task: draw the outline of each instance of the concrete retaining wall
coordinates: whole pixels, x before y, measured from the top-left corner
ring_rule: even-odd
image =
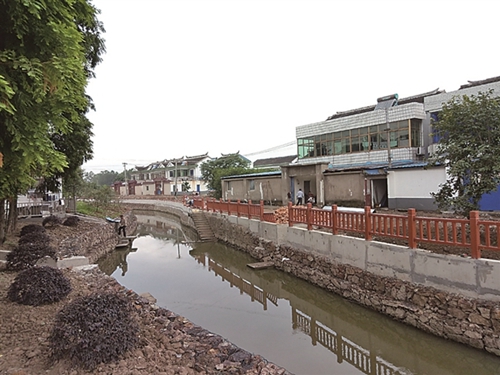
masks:
[[[338,236],[319,231],[308,231],[304,228],[268,223],[216,213],[205,213],[212,229],[217,238],[248,253],[259,261],[272,261],[276,268],[292,274],[337,294],[427,332],[500,355],[500,262],[487,259],[473,259],[437,254],[422,250],[416,250],[396,245],[343,236]]]

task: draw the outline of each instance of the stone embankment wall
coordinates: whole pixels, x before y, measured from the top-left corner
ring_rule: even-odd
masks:
[[[131,199],[123,201],[127,206],[136,210],[155,211],[172,215],[176,216],[179,220],[181,224],[191,228],[196,229],[196,227],[190,214],[191,210],[185,206],[181,203],[164,200],[165,201],[146,200],[148,199],[140,200],[138,199],[130,200]]]
[[[116,230],[115,224],[106,222],[104,222],[100,225],[96,225],[91,231],[82,233],[73,237],[67,238],[60,243],[58,251],[59,254],[64,254],[65,258],[77,256],[83,256],[87,258],[90,264],[96,262],[99,258],[115,249],[116,246],[119,241],[119,237]],[[126,222],[128,233],[134,233],[137,227],[137,218],[130,212],[124,215]]]
[[[361,267],[339,261],[331,254],[322,254],[310,249],[321,249],[325,244],[324,233],[314,237],[314,233],[304,230],[303,247],[295,237],[302,229],[294,227],[292,231],[274,235],[271,226],[262,226],[260,221],[229,217],[214,213],[205,213],[208,221],[217,238],[252,255],[257,261],[272,261],[277,268],[357,303],[387,315],[394,319],[435,335],[456,341],[500,356],[500,305],[498,301],[467,297],[462,294],[460,288],[454,287],[455,293],[429,286],[400,277],[378,275],[374,272],[369,272]],[[292,239],[287,242],[283,240],[287,233]],[[429,257],[429,262],[435,260]]]

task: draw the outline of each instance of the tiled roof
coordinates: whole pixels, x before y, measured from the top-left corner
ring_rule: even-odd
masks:
[[[254,161],[253,166],[256,167],[265,166],[270,165],[277,166],[285,164],[288,164],[294,161],[297,157],[297,155],[290,155],[288,156],[284,156],[271,158],[261,159]]]
[[[406,104],[413,102],[423,103],[425,97],[434,95],[444,92],[437,89],[431,91],[416,95],[404,98],[398,99],[398,105]],[[359,108],[346,111],[337,112],[336,114],[330,116],[325,120],[327,121],[338,118],[350,116],[357,114],[373,111],[376,105],[373,105]]]
[[[468,81],[468,83],[460,86],[459,90],[476,86],[478,86],[490,83],[499,82],[500,80],[500,76],[496,76],[498,77],[494,77],[482,80],[476,81]]]
[[[221,177],[222,180],[225,179],[241,178],[260,177],[280,176],[282,172],[280,171],[267,171],[269,172],[251,173],[250,174],[234,175]]]
[[[374,172],[367,172],[367,174],[377,174],[379,169],[396,169],[411,168],[424,167],[429,164],[426,162],[417,162],[409,160],[398,160],[391,163],[391,167],[389,168],[388,162],[376,162],[378,163],[370,162],[357,164],[345,165],[338,165],[333,168],[329,168],[322,173],[335,173],[335,172],[363,170],[364,171],[376,171]]]

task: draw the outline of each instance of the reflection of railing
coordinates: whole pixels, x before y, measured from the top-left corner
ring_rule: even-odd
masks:
[[[292,307],[292,317],[293,327],[299,329],[311,337],[313,345],[319,343],[326,348],[337,355],[338,363],[347,362],[367,375],[403,375],[396,367],[379,358],[369,351],[357,345],[331,330],[314,319],[305,315]]]
[[[273,304],[277,306],[277,297],[259,288],[235,274],[209,258],[208,261],[209,270],[213,270],[216,275],[220,276],[224,281],[228,281],[231,285],[239,288],[241,293],[245,293],[251,297],[252,301],[256,301],[262,304],[265,310],[267,310],[267,300],[271,301]],[[196,258],[199,263],[206,265],[206,256],[197,256]]]

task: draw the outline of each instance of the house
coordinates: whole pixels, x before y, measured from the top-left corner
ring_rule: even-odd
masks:
[[[136,166],[130,173],[130,179],[128,179],[126,184],[119,183],[115,183],[115,192],[122,195],[174,195],[178,192],[187,191],[195,191],[200,193],[208,191],[205,183],[202,179],[201,172],[201,164],[211,159],[206,152],[205,154],[193,156],[184,156],[179,158],[167,159],[155,162],[145,166]]]
[[[430,125],[430,116],[425,112],[424,99],[442,93],[437,89],[426,93],[400,99],[397,95],[379,98],[376,104],[343,112],[338,112],[323,121],[296,127],[298,158],[297,163],[282,167],[283,181],[293,196],[299,188],[306,192],[311,191],[317,198],[318,204],[336,204],[356,206],[389,206],[387,174],[388,167],[406,165],[420,165],[424,160],[426,143]]]
[[[436,149],[439,140],[432,132],[432,122],[438,119],[442,105],[457,95],[472,95],[492,89],[496,95],[500,95],[500,76],[462,85],[459,90],[448,93],[438,89],[418,95],[400,99],[396,96],[379,98],[374,105],[334,114],[324,121],[297,127],[296,132],[297,136],[298,158],[297,163],[282,168],[282,179],[292,192],[299,188],[305,191],[312,190],[316,192],[320,204],[335,203],[341,205],[384,207],[396,209],[404,209],[412,207],[423,210],[431,210],[437,207],[430,193],[438,190],[440,184],[446,180],[446,172],[444,167],[427,165],[427,159]],[[481,209],[500,209],[500,193],[494,192],[485,196],[480,204]]]
[[[188,191],[201,193],[209,191],[204,180],[202,180],[201,166],[204,162],[212,160],[212,158],[208,156],[208,152],[204,154],[195,156],[184,156],[181,158],[177,158],[163,161],[163,165],[165,166],[167,178],[173,182],[170,192],[171,194],[175,194],[177,192]]]
[[[480,81],[470,81],[452,93],[437,89],[405,98],[392,95],[380,98],[372,105],[333,114],[323,121],[296,127],[297,159],[280,165],[270,160],[256,161],[253,166],[281,166],[281,175],[269,175],[229,176],[224,179],[223,190],[228,199],[254,199],[263,196],[257,186],[265,182],[273,187],[273,195],[278,188],[280,200],[285,203],[289,192],[294,198],[299,188],[306,193],[311,192],[315,195],[318,205],[331,204],[354,206],[388,207],[394,209],[416,208],[420,210],[432,210],[437,208],[431,193],[438,190],[440,184],[446,181],[446,172],[443,166],[430,166],[426,161],[435,151],[439,138],[432,133],[432,125],[438,118],[443,105],[455,95],[472,95],[490,90],[500,96],[500,76]],[[479,204],[482,210],[500,210],[500,191],[485,195]],[[276,180],[282,179],[279,189]]]
[[[282,182],[280,170],[222,177],[222,196],[224,200],[234,201],[238,200],[259,202],[258,201],[262,200],[269,204],[283,204],[282,195]]]

